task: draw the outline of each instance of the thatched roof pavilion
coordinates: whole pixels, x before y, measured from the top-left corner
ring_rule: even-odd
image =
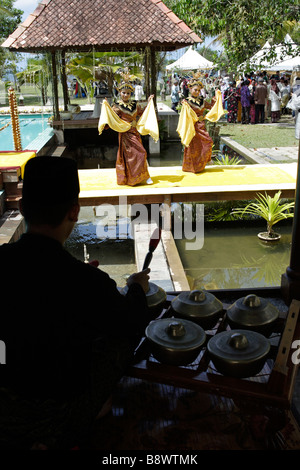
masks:
[[[2,46],[18,52],[31,52],[61,50],[87,51],[93,48],[98,51],[108,51],[112,48],[123,50],[128,50],[134,47],[138,49],[150,46],[158,50],[172,50],[196,43],[202,40],[160,0],[96,0],[92,2],[88,0],[42,0],[36,9],[8,38]]]
[[[66,51],[115,51],[142,50],[148,54],[149,86],[149,91],[155,94],[156,88],[155,51],[170,51],[203,41],[160,0],[93,0],[42,0],[36,9],[5,41],[2,46],[16,52],[51,52],[52,56],[54,87],[54,114],[58,117],[57,76],[55,56],[58,50],[62,52],[62,65],[64,65],[64,56]],[[65,102],[67,96],[65,79],[63,79]]]

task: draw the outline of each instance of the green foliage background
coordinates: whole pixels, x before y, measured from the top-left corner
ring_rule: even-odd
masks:
[[[229,70],[235,70],[237,66],[253,55],[267,40],[273,45],[282,41],[286,33],[289,33],[294,40],[299,43],[300,33],[299,23],[300,15],[300,7],[299,0],[262,0],[258,1],[240,0],[165,0],[166,4],[202,38],[206,36],[218,37],[225,49],[227,66]],[[274,57],[275,52],[271,49],[268,59]],[[287,45],[287,53],[290,47]]]

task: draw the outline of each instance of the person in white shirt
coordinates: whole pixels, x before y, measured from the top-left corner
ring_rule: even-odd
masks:
[[[281,114],[287,114],[287,111],[286,106],[289,100],[290,96],[290,94],[288,88],[288,81],[286,80],[284,80],[281,85],[280,93],[281,95]]]
[[[140,101],[142,99],[143,93],[143,89],[140,83],[138,82],[135,86],[135,99],[136,101]]]

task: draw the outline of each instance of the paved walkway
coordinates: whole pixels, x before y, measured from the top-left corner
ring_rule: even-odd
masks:
[[[298,147],[274,147],[270,148],[262,148],[250,149],[255,156],[263,158],[265,161],[265,163],[290,163],[298,161],[298,155],[299,151]]]
[[[287,147],[281,147],[259,148],[249,148],[245,147],[229,137],[221,136],[220,141],[224,144],[232,149],[247,160],[249,163],[258,164],[278,164],[293,163],[298,162],[299,146]]]

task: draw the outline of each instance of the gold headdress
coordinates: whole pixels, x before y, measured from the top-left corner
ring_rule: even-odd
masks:
[[[200,71],[196,72],[197,73],[192,72],[192,77],[188,82],[188,87],[190,88],[196,85],[200,87],[200,88],[204,88],[204,86],[200,79],[203,75]]]
[[[127,67],[125,70],[124,68],[124,72],[121,72],[120,75],[122,76],[122,80],[119,85],[118,90],[119,88],[119,91],[123,89],[129,89],[134,92],[134,88],[130,80],[132,78]]]

